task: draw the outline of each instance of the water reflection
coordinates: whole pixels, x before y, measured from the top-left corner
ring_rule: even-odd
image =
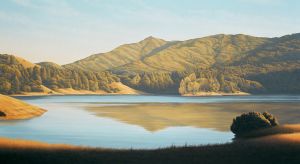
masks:
[[[119,121],[126,123],[140,126],[151,132],[158,131],[170,127],[191,126],[201,128],[208,128],[220,131],[229,131],[229,127],[234,117],[244,112],[257,111],[262,112],[267,111],[272,113],[279,118],[279,120],[282,124],[293,123],[300,123],[300,103],[224,103],[202,104],[176,104],[137,104],[113,106],[86,106],[87,110],[94,113],[96,116],[112,118]]]
[[[48,110],[43,116],[27,120],[0,122],[0,136],[4,137],[25,139],[41,141],[51,143],[61,143],[77,145],[106,147],[109,148],[154,148],[172,146],[170,145],[182,146],[186,144],[191,145],[224,143],[230,142],[234,135],[228,130],[233,117],[247,111],[269,111],[278,116],[281,123],[299,123],[300,103],[300,96],[253,96],[235,97],[231,96],[221,97],[192,97],[166,96],[115,96],[56,96],[34,97],[21,97],[21,99],[29,103],[42,108]]]

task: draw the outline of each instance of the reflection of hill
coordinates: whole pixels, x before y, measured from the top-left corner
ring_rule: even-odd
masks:
[[[299,104],[293,103],[289,104],[279,103],[270,103],[266,104],[260,103],[236,103],[234,104],[225,103],[221,104],[139,104],[120,106],[87,107],[87,109],[100,117],[106,117],[130,124],[137,125],[142,127],[149,131],[158,131],[169,127],[182,126],[191,126],[201,128],[209,128],[221,131],[228,131],[233,118],[241,113],[249,111],[269,111],[279,117],[280,123],[300,123],[300,108]]]

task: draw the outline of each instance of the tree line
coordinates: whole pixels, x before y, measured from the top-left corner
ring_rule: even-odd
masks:
[[[25,68],[13,55],[0,55],[0,93],[9,94],[15,94],[23,92],[42,92],[43,90],[42,85],[54,90],[61,88],[72,88],[78,90],[91,90],[89,91],[103,90],[107,92],[117,92],[117,88],[113,88],[108,85],[114,82],[118,82],[120,79],[115,75],[109,72],[103,72],[97,73],[80,70],[72,70],[61,67],[57,67],[51,64],[47,65],[36,65],[33,67]]]
[[[237,92],[260,93],[300,93],[300,72],[297,65],[284,62],[276,65],[273,64],[257,65],[248,64],[227,66],[216,66],[212,68],[202,68],[185,71],[177,71],[164,73],[160,72],[127,73],[115,74],[107,71],[101,72],[94,72],[84,71],[80,69],[70,69],[49,63],[43,63],[35,65],[31,67],[26,67],[13,56],[9,55],[0,55],[0,93],[9,94],[15,94],[23,92],[39,92],[43,91],[43,85],[53,90],[61,88],[72,88],[76,90],[88,90],[92,91],[101,90],[111,93],[119,90],[110,86],[111,83],[120,81],[126,85],[135,89],[150,93],[161,94],[195,94],[199,92],[216,92],[233,93]]]

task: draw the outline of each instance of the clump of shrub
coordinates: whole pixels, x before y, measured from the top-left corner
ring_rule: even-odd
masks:
[[[4,112],[0,111],[0,117],[5,117],[6,115]]]
[[[276,118],[271,114],[266,112],[262,113],[258,112],[248,112],[250,113],[245,113],[239,116],[237,116],[234,120],[233,118],[233,122],[231,126],[231,130],[234,134],[238,136],[258,129],[268,128],[279,125],[279,124]]]

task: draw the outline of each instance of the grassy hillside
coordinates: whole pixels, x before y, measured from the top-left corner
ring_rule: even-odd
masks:
[[[260,93],[300,93],[300,87],[297,81],[299,80],[300,58],[300,34],[287,35],[279,38],[269,38],[255,37],[241,34],[235,35],[225,35],[222,34],[183,41],[171,42],[162,42],[149,47],[146,55],[139,50],[135,52],[128,51],[129,47],[141,45],[147,48],[148,44],[141,44],[150,38],[135,44],[124,45],[108,53],[95,55],[76,62],[70,65],[86,70],[100,71],[105,69],[110,70],[119,75],[121,81],[130,86],[139,89],[149,92],[162,93],[199,94],[203,92],[222,93],[237,93],[241,92]],[[135,56],[134,60],[123,60],[129,56]],[[102,67],[115,60],[120,61],[117,63],[113,63],[109,66]],[[190,79],[191,75],[196,77]]]
[[[165,72],[180,71],[193,70],[199,68],[209,68],[215,65],[221,66],[224,65],[229,64],[240,59],[241,57],[245,56],[248,52],[269,41],[269,39],[265,38],[261,38],[244,35],[216,35],[213,36],[189,40],[177,43],[169,47],[163,49],[148,57],[143,59],[126,65],[122,67],[115,68],[114,70],[125,70],[129,72],[157,72],[161,71]]]
[[[4,120],[21,119],[26,119],[42,115],[46,111],[38,107],[33,106],[19,100],[6,96],[0,94],[0,120]]]
[[[82,69],[96,72],[108,70],[113,68],[127,64],[141,59],[146,56],[151,52],[157,50],[155,49],[166,45],[168,43],[167,42],[161,39],[156,38],[152,37],[149,37],[137,43],[127,44],[120,46],[113,50],[109,52],[105,53],[96,54],[86,58],[78,61],[74,63],[65,65],[66,66],[63,67],[75,69],[73,68],[78,68]]]

